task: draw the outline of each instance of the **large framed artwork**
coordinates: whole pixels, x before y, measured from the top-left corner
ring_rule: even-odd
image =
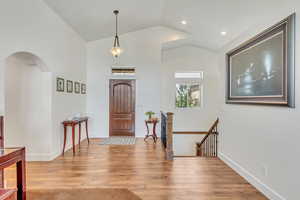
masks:
[[[238,47],[226,54],[227,60],[226,103],[264,104],[273,105],[280,105],[284,106],[295,107],[295,80],[294,76],[295,64],[295,13],[287,18]]]

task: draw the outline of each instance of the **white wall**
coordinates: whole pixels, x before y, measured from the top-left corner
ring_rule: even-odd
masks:
[[[198,47],[188,45],[177,48],[167,49],[163,51],[162,80],[162,108],[167,111],[174,112],[174,131],[207,131],[217,118],[218,109],[218,101],[217,97],[219,97],[217,93],[219,91],[218,72],[218,61],[217,53]],[[200,108],[190,109],[175,109],[175,85],[176,84],[174,76],[175,72],[183,72],[186,71],[204,71],[203,92],[203,103]]]
[[[200,47],[189,45],[185,45],[180,47],[163,50],[162,79],[162,91],[161,99],[162,97],[161,105],[163,109],[170,112],[174,112],[174,131],[207,131],[216,119],[217,120],[219,107],[218,100],[219,83],[218,78],[218,60],[217,53]],[[184,72],[186,71],[203,71],[204,75],[203,86],[203,103],[200,108],[188,109],[175,109],[175,80],[174,76],[175,72]],[[196,156],[196,143],[201,141],[204,135],[189,135],[185,134],[183,135],[174,135],[174,155],[179,156]]]
[[[0,50],[0,114],[5,114],[4,89],[5,61],[8,56],[20,51],[29,52],[39,57],[49,68],[49,70],[52,74],[52,111],[51,132],[53,144],[49,152],[37,155],[31,159],[43,160],[48,160],[53,158],[60,153],[62,147],[63,131],[60,123],[67,117],[75,113],[86,111],[86,99],[84,95],[80,95],[61,93],[55,92],[55,78],[58,76],[73,80],[86,82],[85,55],[85,42],[67,25],[41,0],[2,0],[0,4],[0,11],[1,15],[0,22],[1,32],[0,41],[1,45]]]
[[[189,134],[191,135],[185,134],[174,134],[173,137],[173,146],[174,156],[195,156],[197,155],[197,151],[196,149],[197,145],[196,144],[197,142],[201,142],[202,140],[205,136],[204,134],[198,135],[200,134]]]
[[[162,27],[154,27],[122,35],[120,38],[121,45],[124,51],[120,58],[120,64],[128,66],[132,66],[136,67],[137,90],[136,91],[136,137],[144,137],[145,133],[145,126],[143,121],[145,118],[144,112],[151,110],[159,114],[160,110],[160,90],[161,85],[160,81],[161,65],[161,51],[162,43],[176,39],[185,37],[185,34]],[[91,118],[91,135],[94,137],[105,137],[109,136],[109,81],[113,60],[110,52],[113,42],[113,37],[101,40],[87,43],[87,75],[88,79],[87,98],[87,111]]]
[[[300,112],[299,108],[300,94],[298,90],[300,83],[300,70],[298,70],[300,54],[298,50],[300,43],[299,37],[296,37],[296,108],[292,109],[283,107],[247,105],[228,105],[224,103],[225,91],[225,84],[221,84],[222,86],[220,100],[222,105],[221,114],[221,137],[220,141],[221,153],[221,158],[235,169],[246,178],[254,185],[262,191],[271,199],[277,199],[298,200],[300,197],[300,191],[298,187],[300,175],[299,171],[300,165],[300,150],[299,146],[300,136],[299,132],[300,128]],[[256,26],[251,28],[245,33],[237,38],[229,45],[223,48],[219,55],[220,68],[222,83],[225,83],[225,53],[269,27],[291,14],[291,13],[300,9],[300,1],[287,0],[285,1],[269,1],[269,3],[256,5],[257,9],[253,9],[254,14],[261,17],[259,21],[256,21]],[[297,27],[297,36],[299,35],[300,19],[299,15],[297,15],[296,23]]]
[[[16,54],[8,58],[5,75],[5,134],[5,146],[7,147],[26,146],[26,153],[32,157],[37,154],[47,154],[52,148],[51,132],[52,128],[51,126],[52,94],[52,74],[46,71],[42,71],[43,66],[34,65],[32,64],[36,63],[34,55],[30,59],[30,54],[19,53],[21,54]],[[26,55],[27,59],[20,58],[22,55]]]

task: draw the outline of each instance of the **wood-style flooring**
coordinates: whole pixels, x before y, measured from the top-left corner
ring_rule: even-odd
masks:
[[[128,189],[141,198],[145,200],[212,200],[216,199],[221,200],[256,200],[267,199],[251,185],[220,160],[216,158],[177,158],[173,161],[165,161],[161,145],[159,141],[155,146],[150,139],[147,144],[142,139],[138,139],[136,145],[121,146],[99,145],[100,139],[92,139],[89,146],[86,141],[81,143],[80,150],[77,150],[77,155],[73,157],[72,152],[68,151],[63,158],[62,156],[50,162],[31,162],[27,163],[27,190],[33,189],[94,188],[115,188]],[[12,187],[15,183],[15,171],[11,168],[5,171],[7,186]]]

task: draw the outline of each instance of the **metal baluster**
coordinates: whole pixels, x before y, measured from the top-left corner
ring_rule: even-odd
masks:
[[[211,135],[209,135],[209,158],[211,155]]]

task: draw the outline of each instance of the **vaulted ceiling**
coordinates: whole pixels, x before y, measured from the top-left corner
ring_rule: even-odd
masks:
[[[213,49],[218,49],[249,28],[259,22],[260,18],[269,14],[265,11],[273,7],[282,7],[289,6],[282,0],[252,0],[250,1],[240,0],[149,0],[43,0],[55,11],[83,37],[87,41],[91,41],[109,37],[114,35],[115,19],[112,11],[116,9],[120,9],[120,30],[121,34],[159,25],[190,33],[194,41],[203,46]],[[228,35],[222,36],[219,32],[226,31]],[[186,25],[181,24],[182,19],[186,21]]]

